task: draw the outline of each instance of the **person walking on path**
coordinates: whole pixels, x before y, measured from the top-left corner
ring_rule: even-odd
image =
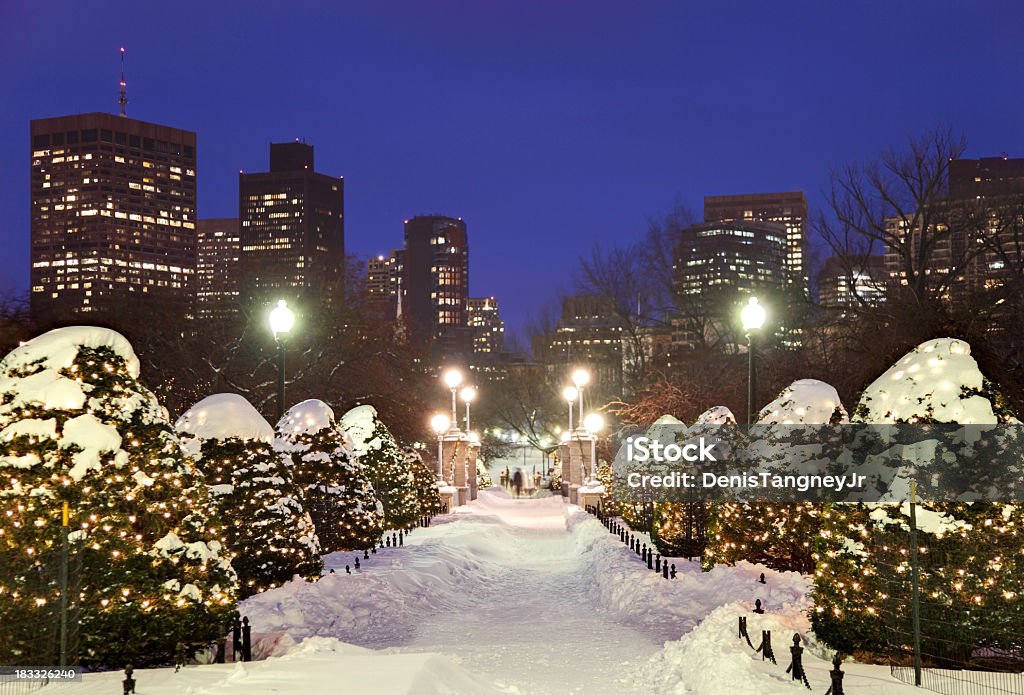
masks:
[[[517,469],[513,476],[513,487],[515,491],[515,495],[517,498],[521,495],[523,487],[523,475],[521,470]]]

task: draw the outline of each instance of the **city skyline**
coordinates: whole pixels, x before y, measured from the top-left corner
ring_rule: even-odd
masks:
[[[242,18],[214,7],[201,14],[186,2],[173,13],[149,7],[124,18],[112,12],[84,18],[72,10],[5,7],[0,16],[15,32],[0,54],[5,91],[0,159],[11,181],[0,195],[10,253],[0,262],[5,290],[28,290],[28,176],[23,164],[28,120],[91,111],[117,112],[118,47],[127,46],[128,116],[198,133],[198,218],[234,217],[237,213],[237,171],[264,171],[267,143],[304,138],[318,147],[318,169],[347,179],[347,246],[363,258],[390,251],[406,218],[437,211],[465,218],[474,230],[472,296],[498,295],[511,333],[519,333],[540,305],[555,302],[558,292],[572,293],[571,270],[594,243],[609,245],[642,235],[647,223],[679,201],[697,212],[704,196],[786,190],[806,191],[813,216],[821,207],[829,169],[868,158],[936,124],[948,123],[968,135],[968,157],[1015,155],[1014,94],[1002,91],[1022,62],[1001,39],[1020,10],[1005,3],[918,18],[910,8],[872,6],[858,13],[815,8],[800,16],[747,7],[743,27],[727,21],[728,11],[652,5],[625,13],[597,3],[587,14],[543,6],[466,6],[464,18],[402,3],[386,8],[327,7],[320,26],[309,25],[303,12],[281,18],[256,13]],[[824,50],[825,43],[868,37],[880,54],[908,23],[947,39],[894,63],[881,54],[859,62],[840,93],[832,93],[827,76],[845,65],[842,50]],[[252,50],[274,32],[310,34],[286,55]],[[462,36],[461,50],[429,43],[430,29],[440,27]],[[790,44],[765,38],[785,26],[808,40]],[[713,36],[727,30],[736,51],[725,56]],[[790,78],[802,80],[807,96],[793,101]],[[209,40],[223,26],[232,26],[233,35],[220,43]],[[999,110],[972,107],[1000,93]],[[276,91],[273,104],[259,98],[259,86]],[[731,111],[712,107],[731,103],[752,106]],[[757,103],[736,90],[747,83]],[[941,46],[961,38],[956,52]],[[342,40],[326,43],[333,29]],[[807,60],[819,48],[822,61]],[[31,30],[45,22],[49,32]]]

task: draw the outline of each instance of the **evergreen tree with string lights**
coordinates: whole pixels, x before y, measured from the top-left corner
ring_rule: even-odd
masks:
[[[820,531],[822,504],[808,501],[783,501],[752,503],[727,501],[712,504],[706,532],[706,545],[702,562],[706,570],[717,564],[734,564],[741,560],[764,565],[776,570],[812,573],[815,567],[813,544]],[[825,425],[841,425],[850,421],[836,390],[826,383],[812,379],[801,379],[782,390],[779,396],[760,411],[744,455],[759,470],[767,470],[778,456],[788,461],[805,453],[801,445],[811,444],[809,451],[817,451]]]
[[[372,406],[364,405],[349,410],[340,420],[340,425],[351,441],[354,453],[366,467],[375,491],[384,508],[384,525],[386,529],[410,528],[415,525],[420,515],[420,506],[417,494],[416,481],[403,452]]]
[[[383,531],[383,508],[376,496],[364,464],[353,455],[346,444],[345,434],[337,427],[333,410],[323,401],[312,399],[300,403],[289,409],[278,423],[274,448],[286,456],[296,485],[303,491],[306,508],[313,520],[323,553],[371,548]]]
[[[127,341],[115,331],[88,326],[56,329],[19,346],[0,362],[0,630],[0,663],[51,665],[56,662],[63,505],[68,507],[70,559],[68,607],[72,646],[81,665],[101,667],[170,663],[177,642],[204,643],[219,637],[236,602],[236,577],[224,551],[224,523],[216,514],[203,478],[184,455],[164,409],[139,381],[139,362]]]
[[[436,473],[431,471],[423,460],[420,450],[406,445],[403,449],[406,463],[413,477],[416,489],[420,515],[437,515],[443,510],[442,503],[437,483]]]
[[[1009,651],[1019,648],[1024,610],[1024,507],[1017,502],[943,502],[919,498],[916,511],[922,651],[956,666],[969,661],[976,650]],[[1009,491],[1019,480],[1020,453],[1024,447],[1018,421],[995,386],[980,371],[966,342],[948,338],[925,342],[906,355],[862,392],[853,420],[858,424],[885,425],[889,436],[910,430],[920,437],[935,438],[928,447],[913,446],[914,451],[930,451],[927,476],[919,476],[924,486],[946,474],[951,464],[955,474],[982,479],[986,488]],[[815,547],[814,607],[810,615],[815,634],[827,645],[845,651],[885,652],[895,645],[910,644],[911,598],[910,500],[901,503],[831,504],[823,511],[823,526]],[[979,440],[976,446],[965,449],[965,441],[973,436]],[[943,441],[943,432],[950,432],[952,441]],[[963,424],[982,426],[966,431]]]
[[[206,478],[225,524],[226,545],[240,582],[240,595],[244,597],[279,586],[297,576],[308,579],[319,578],[322,568],[319,543],[312,520],[304,508],[302,493],[283,457],[272,449],[273,429],[245,399],[235,394],[215,394],[199,402],[180,417],[175,426],[182,438],[185,449],[193,456]]]

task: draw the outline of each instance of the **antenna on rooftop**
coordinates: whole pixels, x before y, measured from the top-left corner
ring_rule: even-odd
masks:
[[[119,115],[122,117],[126,117],[126,108],[128,101],[126,91],[126,83],[124,69],[126,49],[122,46],[120,49],[121,65],[120,86],[118,103],[119,105]]]

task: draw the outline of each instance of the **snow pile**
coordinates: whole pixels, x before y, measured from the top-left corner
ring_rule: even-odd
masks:
[[[714,406],[700,415],[696,421],[695,426],[707,426],[730,425],[736,424],[736,418],[730,409],[724,406]]]
[[[351,440],[353,450],[357,457],[362,457],[371,450],[378,449],[382,442],[374,433],[377,416],[377,410],[371,405],[362,405],[349,410],[341,419],[339,424]]]
[[[222,393],[212,395],[200,401],[182,415],[175,424],[176,431],[201,440],[212,439],[223,440],[233,438],[249,441],[272,442],[274,435],[272,427],[246,399],[237,394]]]
[[[290,436],[297,436],[303,434],[315,434],[324,429],[334,426],[335,420],[335,414],[329,405],[321,400],[309,399],[292,406],[281,419],[277,426],[277,431]]]
[[[0,363],[0,393],[12,394],[12,400],[5,405],[5,409],[37,405],[45,409],[60,409],[73,410],[83,408],[87,398],[81,384],[70,371],[81,348],[108,348],[123,359],[130,375],[137,379],[139,374],[139,361],[127,340],[120,333],[99,327],[76,326],[55,329],[22,344],[9,353]]]
[[[854,413],[857,421],[874,424],[887,424],[924,421],[969,424],[987,424],[998,422],[991,400],[983,394],[987,391],[987,385],[967,342],[950,338],[930,340],[916,347],[866,388]]]
[[[840,400],[838,393],[835,388],[824,382],[813,379],[802,379],[794,382],[783,390],[776,399],[763,408],[758,415],[757,424],[775,425],[808,424],[814,425],[839,424],[848,422],[848,415]]]

